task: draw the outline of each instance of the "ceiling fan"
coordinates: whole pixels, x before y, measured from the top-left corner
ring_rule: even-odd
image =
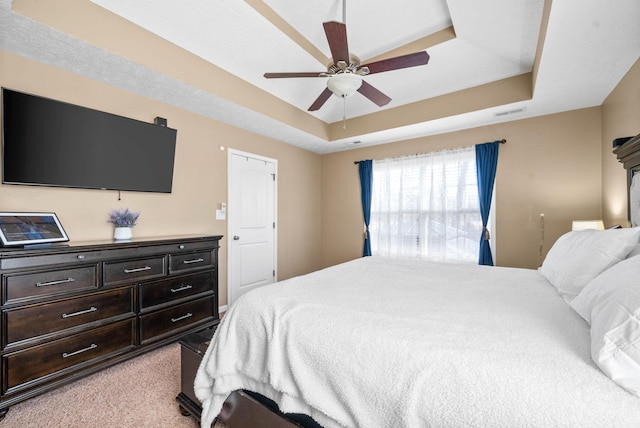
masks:
[[[264,78],[291,78],[328,77],[327,86],[324,90],[308,109],[308,111],[315,111],[321,108],[328,99],[333,94],[344,99],[357,91],[380,107],[389,103],[392,99],[362,79],[362,76],[427,64],[430,57],[426,51],[422,51],[364,64],[361,64],[359,58],[349,52],[347,39],[346,24],[334,21],[322,23],[331,52],[332,62],[327,66],[327,71],[317,72],[299,72],[265,73]],[[345,13],[345,7],[343,2],[343,16]]]

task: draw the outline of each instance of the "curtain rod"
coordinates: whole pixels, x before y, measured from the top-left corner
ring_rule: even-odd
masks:
[[[508,141],[505,139],[501,139],[503,140],[497,140],[499,144],[504,144]],[[354,164],[358,164],[362,161],[354,161]]]

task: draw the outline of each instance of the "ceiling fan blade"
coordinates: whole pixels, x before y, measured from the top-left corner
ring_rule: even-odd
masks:
[[[265,73],[264,76],[266,78],[290,78],[311,77],[324,77],[323,75],[327,72],[289,72],[279,73]]]
[[[374,62],[368,64],[364,64],[360,67],[367,67],[369,70],[369,74],[377,73],[394,70],[412,67],[427,64],[430,58],[429,54],[425,51],[421,51],[414,53],[405,55],[387,59]]]
[[[327,88],[325,88],[323,92],[320,95],[308,109],[308,111],[315,111],[320,109],[324,104],[331,96],[333,93]]]
[[[391,101],[391,98],[386,95],[374,87],[363,80],[361,85],[357,91],[373,102],[380,107],[381,107],[387,104]]]
[[[332,56],[334,64],[340,61],[344,61],[349,65],[350,59],[347,38],[346,25],[342,23],[333,21],[323,23],[323,25]]]

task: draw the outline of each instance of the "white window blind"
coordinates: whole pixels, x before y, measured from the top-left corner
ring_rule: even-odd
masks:
[[[373,161],[373,177],[370,231],[371,235],[372,254],[395,257],[410,257],[446,261],[460,261],[478,263],[479,241],[482,228],[478,197],[475,157],[475,148],[471,147],[448,150],[413,156]]]

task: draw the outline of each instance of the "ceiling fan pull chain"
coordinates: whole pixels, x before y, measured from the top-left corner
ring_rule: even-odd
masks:
[[[346,129],[346,96],[343,95],[342,97],[343,101],[343,129]]]

